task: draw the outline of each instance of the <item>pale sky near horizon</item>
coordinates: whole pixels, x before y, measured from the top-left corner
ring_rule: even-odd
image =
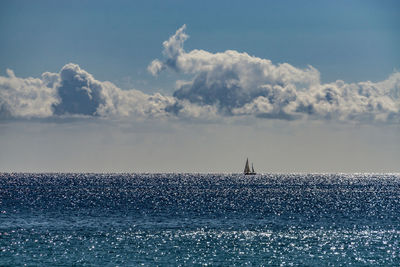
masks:
[[[0,1],[0,172],[242,172],[246,156],[260,172],[400,172],[400,1],[152,1]]]

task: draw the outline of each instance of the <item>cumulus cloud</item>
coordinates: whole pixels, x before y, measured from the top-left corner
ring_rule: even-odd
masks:
[[[154,75],[166,69],[193,75],[193,80],[177,83],[177,89],[173,95],[178,101],[186,101],[201,106],[214,106],[220,114],[232,116],[241,115],[250,115],[263,118],[294,119],[306,117],[322,119],[352,120],[365,121],[384,121],[399,122],[400,113],[399,90],[400,82],[398,73],[393,74],[386,80],[378,83],[364,82],[348,84],[342,81],[326,84],[321,84],[319,71],[310,66],[304,69],[297,68],[287,63],[279,64],[274,64],[269,60],[230,50],[220,53],[212,53],[202,50],[185,51],[183,46],[188,37],[185,31],[186,27],[184,24],[176,33],[163,43],[163,50],[164,60],[155,59],[147,69]],[[179,109],[174,111],[179,114]]]
[[[148,69],[149,72],[155,76],[156,75],[160,72],[165,68],[164,64],[159,60],[155,59],[157,60],[153,60],[150,65],[149,65],[147,69]]]
[[[56,88],[60,101],[53,105],[55,115],[70,114],[80,114],[84,115],[108,117],[113,116],[129,116],[134,115],[156,117],[166,115],[165,108],[173,103],[172,97],[163,96],[157,93],[153,95],[148,95],[136,90],[122,90],[110,82],[102,82],[97,80],[90,74],[75,64],[66,64],[61,70],[60,75],[60,82]]]
[[[158,93],[151,95],[135,90],[122,90],[110,82],[102,82],[97,80],[90,74],[75,64],[69,63],[64,66],[59,73],[43,73],[41,78],[17,78],[11,70],[7,70],[7,77],[0,77],[0,116],[3,118],[22,118],[60,116],[76,115],[104,117],[113,117],[136,116],[140,118],[157,117],[164,117],[170,114],[165,111],[166,107],[172,106],[175,102],[172,96],[164,96]]]
[[[17,78],[12,70],[6,69],[7,76],[0,76],[0,118],[27,117],[37,117],[41,118],[51,116],[52,114],[52,105],[58,103],[58,99],[55,91],[51,87],[56,78],[51,73],[44,73],[41,78]]]
[[[189,37],[185,32],[185,24],[163,44],[163,59],[154,59],[148,67],[148,71],[154,75],[166,70],[193,76],[190,81],[176,81],[176,89],[172,96],[163,95],[158,93],[152,95],[136,90],[122,90],[110,82],[96,80],[92,75],[75,64],[66,64],[58,73],[44,72],[40,78],[18,78],[11,70],[7,70],[7,76],[0,76],[0,119],[9,118],[41,118],[63,116],[87,116],[111,118],[128,117],[145,118],[198,118],[207,120],[226,117],[247,116],[269,119],[295,120],[305,118],[329,120],[400,123],[400,73],[394,73],[382,82],[372,82],[346,83],[340,80],[324,84],[320,82],[320,73],[313,67],[297,68],[287,63],[273,64],[270,60],[231,50],[219,53],[213,53],[196,49],[188,52],[184,51],[184,43]]]

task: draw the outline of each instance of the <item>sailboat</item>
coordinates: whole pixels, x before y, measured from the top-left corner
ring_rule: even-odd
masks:
[[[249,158],[247,158],[245,166],[244,173],[246,175],[254,175],[257,173],[254,170],[253,163],[252,165],[252,169],[250,170],[248,159]]]

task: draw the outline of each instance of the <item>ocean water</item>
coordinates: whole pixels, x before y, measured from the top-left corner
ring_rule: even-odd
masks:
[[[128,266],[207,265],[240,266],[244,265],[263,266],[378,266],[400,266],[400,174],[276,174],[251,176],[218,174],[13,174],[2,173],[0,179],[0,266]]]

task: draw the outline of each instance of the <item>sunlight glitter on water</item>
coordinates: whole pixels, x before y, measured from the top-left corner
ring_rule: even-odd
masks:
[[[85,174],[20,174],[16,175],[0,174],[0,211],[0,265],[22,265],[26,263],[37,265],[130,265],[208,264],[215,265],[293,265],[400,265],[400,221],[400,175],[393,174],[387,175],[360,174],[260,175],[249,179],[239,175],[199,175],[161,174],[157,175]]]

